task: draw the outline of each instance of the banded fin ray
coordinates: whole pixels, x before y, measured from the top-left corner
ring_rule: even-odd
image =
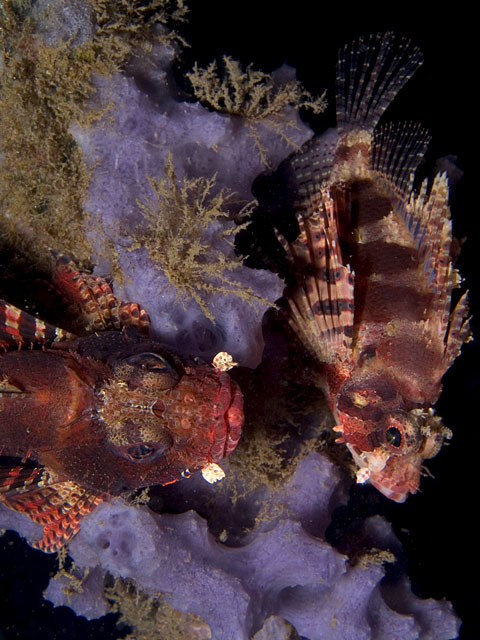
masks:
[[[449,324],[452,289],[458,286],[458,275],[452,264],[451,250],[452,240],[452,229],[448,199],[448,181],[445,172],[436,175],[430,189],[428,187],[428,181],[424,181],[418,194],[413,193],[408,203],[404,209],[404,217],[406,224],[412,235],[418,249],[420,262],[425,270],[428,285],[433,295],[432,306],[432,317],[439,319],[439,328],[442,339],[445,337]],[[462,302],[456,313],[464,306]]]
[[[363,37],[340,48],[337,70],[336,101],[337,107],[337,126],[341,135],[354,128],[373,131],[384,112],[396,95],[422,64],[423,60],[420,49],[412,44],[408,39],[398,36],[391,32],[386,32]]]
[[[3,496],[27,491],[32,486],[37,486],[42,483],[45,472],[44,466],[38,466],[30,467],[22,465],[8,466],[1,464],[0,467],[0,502]]]
[[[83,333],[90,333],[98,331],[115,330],[131,326],[135,327],[141,335],[149,337],[151,328],[150,322],[147,312],[138,303],[119,303],[113,293],[111,286],[104,278],[80,272],[71,259],[66,256],[62,255],[57,258],[57,265],[53,280],[54,285],[68,305],[70,313],[78,318],[77,324],[81,327]]]
[[[34,547],[48,553],[56,552],[69,541],[71,537],[78,532],[82,518],[93,510],[106,496],[95,495],[72,481],[56,481],[42,466],[31,469],[16,466],[11,468],[0,467],[0,501],[10,508],[20,513],[24,513],[33,521],[43,526],[43,537],[33,543]]]
[[[308,217],[318,210],[321,203],[321,197],[320,190],[328,183],[332,169],[339,135],[335,129],[330,129],[320,136],[314,138],[306,143],[299,152],[290,159],[290,166],[294,175],[296,194],[295,208],[298,214]]]
[[[413,177],[426,152],[431,139],[429,132],[417,123],[409,122],[401,123],[388,123],[375,129],[373,137],[371,169],[379,174],[381,178],[387,179],[394,189],[399,191],[401,196],[408,198],[413,188]]]
[[[450,315],[448,327],[445,338],[444,367],[444,372],[451,366],[460,353],[463,343],[469,340],[470,334],[470,330],[468,314],[468,292],[465,292],[459,300]]]
[[[6,348],[12,347],[13,345],[22,346],[34,344],[47,344],[60,341],[75,339],[75,335],[33,316],[26,312],[19,309],[3,300],[0,300],[0,346]]]
[[[297,215],[301,235],[291,244],[282,237],[278,235],[279,240],[284,248],[297,276],[298,284],[287,298],[290,309],[290,322],[293,328],[318,359],[328,362],[340,354],[343,359],[349,359],[351,354],[351,340],[353,333],[353,313],[354,309],[353,296],[354,278],[349,266],[343,264],[338,239],[338,232],[334,202],[326,189],[321,191],[321,202],[316,213],[307,218]]]

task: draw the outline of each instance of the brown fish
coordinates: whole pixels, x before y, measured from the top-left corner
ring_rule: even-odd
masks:
[[[0,500],[10,508],[23,512],[44,526],[44,536],[35,546],[49,552],[59,549],[79,528],[81,518],[108,497],[155,484],[166,485],[199,469],[208,481],[220,479],[222,472],[216,463],[232,452],[238,442],[243,422],[243,403],[241,390],[225,371],[231,366],[231,358],[222,352],[211,365],[187,366],[148,336],[150,325],[146,312],[136,304],[118,304],[105,280],[78,272],[69,260],[60,259],[55,282],[57,288],[77,313],[77,324],[93,335],[77,337],[38,319],[0,300],[0,346],[16,348],[0,354],[0,455],[17,458],[0,466]],[[31,344],[31,349],[18,349]]]
[[[420,126],[409,123],[377,125],[386,108],[423,61],[419,49],[406,40],[388,32],[361,39],[340,51],[337,73],[337,127],[310,141],[288,163],[287,176],[293,188],[300,235],[292,244],[279,236],[290,264],[297,277],[297,285],[286,292],[290,325],[321,364],[328,400],[337,421],[338,442],[346,443],[358,467],[357,482],[369,481],[386,496],[400,503],[418,490],[423,460],[437,454],[448,432],[432,409],[441,391],[441,379],[459,353],[468,334],[467,297],[464,293],[451,311],[452,291],[461,281],[454,267],[447,177],[441,173],[417,191],[413,191],[413,175],[428,145],[428,135]]]

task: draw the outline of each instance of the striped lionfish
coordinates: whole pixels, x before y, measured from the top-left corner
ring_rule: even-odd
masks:
[[[412,179],[430,140],[423,128],[412,123],[377,125],[387,106],[422,63],[421,52],[408,41],[389,32],[364,38],[340,50],[336,84],[337,127],[313,139],[287,161],[288,183],[292,184],[300,235],[291,243],[278,234],[296,278],[296,285],[286,290],[288,319],[297,335],[320,363],[326,395],[337,423],[338,441],[346,444],[358,468],[357,482],[369,481],[388,498],[401,502],[418,489],[423,460],[435,456],[449,432],[432,409],[440,394],[442,377],[456,358],[468,334],[467,297],[464,293],[451,311],[452,291],[461,281],[454,267],[447,176],[441,173],[414,191]]]
[[[231,357],[223,352],[214,359],[214,365],[185,365],[150,337],[150,322],[144,309],[133,303],[119,304],[105,280],[78,271],[71,261],[63,257],[57,263],[53,285],[76,314],[76,327],[87,336],[79,337],[48,324],[0,300],[0,345],[5,350],[0,355],[0,455],[9,457],[0,461],[0,501],[43,525],[43,537],[34,546],[51,553],[64,545],[79,529],[81,518],[108,497],[155,484],[167,485],[199,468],[208,482],[219,480],[223,473],[217,463],[236,448],[243,422],[243,401],[240,389],[225,371],[231,367]]]

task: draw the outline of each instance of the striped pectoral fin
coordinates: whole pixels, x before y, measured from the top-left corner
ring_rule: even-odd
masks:
[[[121,303],[119,310],[120,323],[122,327],[135,327],[140,334],[148,338],[151,334],[151,325],[149,317],[145,309],[136,303]]]
[[[70,340],[76,338],[75,334],[70,333],[43,321],[17,308],[0,299],[0,347],[9,348],[15,345],[21,346],[35,344],[48,344],[54,342],[65,340]]]
[[[0,500],[4,500],[5,496],[13,495],[20,491],[22,492],[28,490],[29,487],[36,487],[43,482],[45,475],[45,469],[41,466],[30,466],[18,465],[12,466],[4,465],[0,465]]]
[[[342,263],[333,201],[325,190],[322,196],[322,203],[318,211],[307,218],[299,216],[300,235],[292,244],[285,244],[287,255],[297,274],[298,285],[286,295],[290,311],[290,324],[303,341],[320,361],[327,361],[336,355],[346,356],[350,350],[353,331],[354,305],[353,295],[354,287],[354,277],[349,266]]]
[[[48,472],[41,467],[29,469],[18,466],[8,469],[0,467],[0,501],[8,507],[18,512],[23,513],[35,522],[43,526],[43,534],[42,538],[34,542],[32,546],[48,553],[56,552],[62,547],[78,532],[82,518],[89,513],[108,496],[95,495],[72,481],[58,482],[51,478]]]
[[[150,321],[146,312],[138,303],[119,303],[106,279],[79,271],[71,259],[66,256],[60,256],[57,260],[56,270],[54,276],[54,285],[65,300],[76,317],[76,323],[84,331],[90,333],[101,330],[118,330],[125,327],[134,326],[142,335],[150,335]]]

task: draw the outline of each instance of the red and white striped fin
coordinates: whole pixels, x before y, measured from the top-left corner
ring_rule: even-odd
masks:
[[[349,266],[343,264],[338,239],[338,233],[334,203],[326,189],[321,191],[321,204],[316,213],[307,218],[298,215],[300,235],[293,243],[287,243],[284,238],[279,238],[296,275],[298,284],[293,290],[286,293],[291,325],[302,341],[319,361],[330,362],[334,356],[339,356],[341,360],[350,358],[353,332],[354,308],[354,277]]]
[[[43,466],[30,467],[19,465],[13,467],[0,465],[0,501],[2,500],[2,496],[15,493],[28,491],[33,486],[37,486],[42,483],[46,473]]]
[[[64,340],[70,340],[76,338],[74,334],[67,332],[60,328],[45,322],[29,314],[0,299],[0,346],[4,348],[9,348],[14,345],[21,346],[36,344],[47,344]]]
[[[151,329],[150,322],[147,312],[139,305],[135,303],[119,303],[115,297],[109,283],[103,278],[79,271],[73,261],[65,256],[60,256],[57,261],[57,265],[53,280],[54,285],[65,300],[75,321],[75,326],[84,333],[91,333],[97,331],[116,330],[133,325],[141,335],[149,336]]]
[[[149,317],[145,309],[137,303],[120,303],[118,314],[121,327],[133,327],[137,330],[139,334],[148,337],[151,335],[151,325]]]
[[[375,128],[381,116],[403,86],[423,63],[421,51],[406,38],[388,32],[362,37],[340,49],[337,70],[336,103],[337,107],[337,126],[341,135],[355,128],[371,131]]]
[[[405,222],[413,237],[418,249],[420,262],[424,267],[427,278],[427,284],[432,294],[432,304],[428,314],[434,320],[439,332],[438,338],[445,343],[442,375],[448,369],[459,354],[462,345],[469,336],[468,305],[468,294],[464,293],[451,312],[451,302],[452,290],[458,286],[460,281],[457,271],[453,268],[452,251],[452,229],[448,199],[449,195],[448,182],[446,173],[439,173],[435,177],[429,190],[428,181],[424,181],[418,194],[412,193],[410,200],[403,210]]]
[[[43,535],[41,539],[34,542],[33,546],[45,552],[50,553],[56,552],[68,542],[72,536],[78,532],[82,518],[89,513],[108,496],[98,496],[70,481],[59,482],[51,479],[49,472],[40,467],[29,469],[18,467],[14,467],[0,472],[0,501],[10,508],[27,516],[43,526]]]

